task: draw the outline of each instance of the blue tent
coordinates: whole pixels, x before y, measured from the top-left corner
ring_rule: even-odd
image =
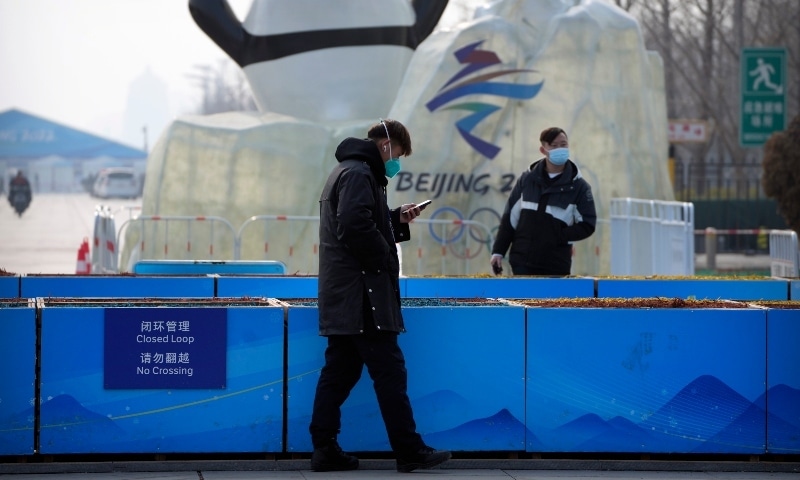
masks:
[[[62,125],[15,109],[0,112],[0,160],[6,159],[23,160],[55,156],[67,159],[88,159],[100,157],[107,157],[127,160],[144,159],[148,157],[145,151],[134,148]]]

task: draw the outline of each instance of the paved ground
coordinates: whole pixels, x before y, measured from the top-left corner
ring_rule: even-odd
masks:
[[[530,471],[508,470],[450,470],[444,469],[413,472],[409,474],[383,471],[328,472],[322,473],[307,471],[273,472],[232,472],[228,471],[196,472],[121,473],[69,474],[37,474],[13,475],[14,480],[188,480],[254,480],[258,479],[281,480],[314,479],[346,479],[379,480],[404,478],[423,479],[446,478],[457,479],[504,480],[568,480],[591,479],[614,480],[683,480],[687,479],[722,480],[797,480],[798,473],[703,472],[615,472],[593,471]]]
[[[0,267],[8,272],[31,274],[74,274],[75,270],[78,250],[84,238],[92,239],[94,223],[94,211],[97,204],[102,203],[111,207],[113,212],[117,212],[117,228],[122,220],[129,217],[123,206],[137,204],[128,200],[101,200],[93,198],[86,194],[44,194],[35,196],[31,205],[19,218],[7,201],[0,200]]]
[[[393,460],[362,460],[361,468],[356,471],[319,473],[310,471],[308,460],[221,462],[111,462],[72,464],[0,464],[0,475],[15,480],[65,480],[69,479],[104,480],[235,480],[346,479],[379,480],[405,478],[417,479],[454,478],[489,480],[530,480],[534,479],[549,480],[597,479],[608,480],[676,480],[680,479],[733,480],[795,480],[800,478],[800,462],[757,462],[737,461],[705,462],[667,461],[539,460],[462,460],[454,459],[433,470],[420,470],[407,474],[396,473]]]
[[[746,272],[764,272],[764,275],[768,275],[770,270],[770,256],[761,254],[757,255],[734,254],[726,253],[716,255],[716,268],[720,273],[741,271]],[[695,272],[698,273],[702,272],[711,273],[707,268],[708,262],[705,254],[695,254]]]
[[[19,219],[7,201],[0,201],[0,267],[8,272],[30,274],[74,274],[78,249],[84,237],[92,239],[95,207],[99,204],[109,205],[114,213],[118,230],[126,219],[130,218],[130,207],[139,205],[139,201],[121,200],[101,200],[93,198],[86,194],[45,194],[36,196],[29,209]],[[716,258],[717,268],[721,271],[769,271],[770,265],[769,255],[718,254]],[[698,272],[705,270],[707,263],[705,255],[697,255],[695,265]]]

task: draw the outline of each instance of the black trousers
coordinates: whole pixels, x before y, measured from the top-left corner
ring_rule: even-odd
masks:
[[[350,335],[330,336],[325,354],[325,362],[317,385],[311,422],[309,429],[314,447],[319,448],[329,443],[336,438],[341,428],[341,407],[360,378],[365,364],[373,384],[392,450],[396,453],[414,453],[425,445],[417,431],[411,406],[407,393],[407,373],[403,354],[398,344],[398,334],[372,330],[360,335]]]

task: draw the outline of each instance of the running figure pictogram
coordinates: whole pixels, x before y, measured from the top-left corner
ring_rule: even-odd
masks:
[[[754,76],[756,77],[753,83],[752,88],[753,91],[758,91],[759,86],[763,83],[765,87],[773,91],[778,94],[782,94],[782,86],[774,84],[771,80],[771,76],[775,73],[775,69],[771,64],[764,62],[763,58],[758,58],[757,60],[758,66],[748,72],[750,77]]]

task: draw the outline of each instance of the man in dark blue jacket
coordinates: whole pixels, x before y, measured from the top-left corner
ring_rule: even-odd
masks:
[[[449,459],[450,453],[428,447],[417,432],[407,391],[407,373],[403,354],[397,342],[398,334],[405,331],[400,306],[399,281],[399,259],[395,243],[410,240],[409,224],[421,211],[415,204],[406,204],[396,209],[389,209],[386,197],[387,177],[392,178],[400,169],[400,157],[411,155],[411,140],[407,130],[399,121],[383,120],[369,128],[367,139],[346,138],[336,149],[337,165],[330,174],[320,198],[320,235],[318,291],[319,333],[328,339],[324,365],[317,386],[309,430],[314,448],[310,465],[314,471],[352,470],[358,468],[358,458],[343,452],[336,439],[341,427],[341,407],[360,378],[364,364],[371,376],[391,447],[397,457],[397,471],[409,472],[419,468],[430,468]]]
[[[507,201],[492,251],[491,265],[496,273],[502,270],[502,260],[510,246],[509,262],[514,275],[536,275],[565,276],[571,273],[572,243],[589,237],[594,232],[596,223],[596,210],[590,186],[582,176],[576,164],[570,160],[567,135],[562,128],[553,127],[544,130],[540,136],[540,151],[544,157],[531,165],[518,179]]]

